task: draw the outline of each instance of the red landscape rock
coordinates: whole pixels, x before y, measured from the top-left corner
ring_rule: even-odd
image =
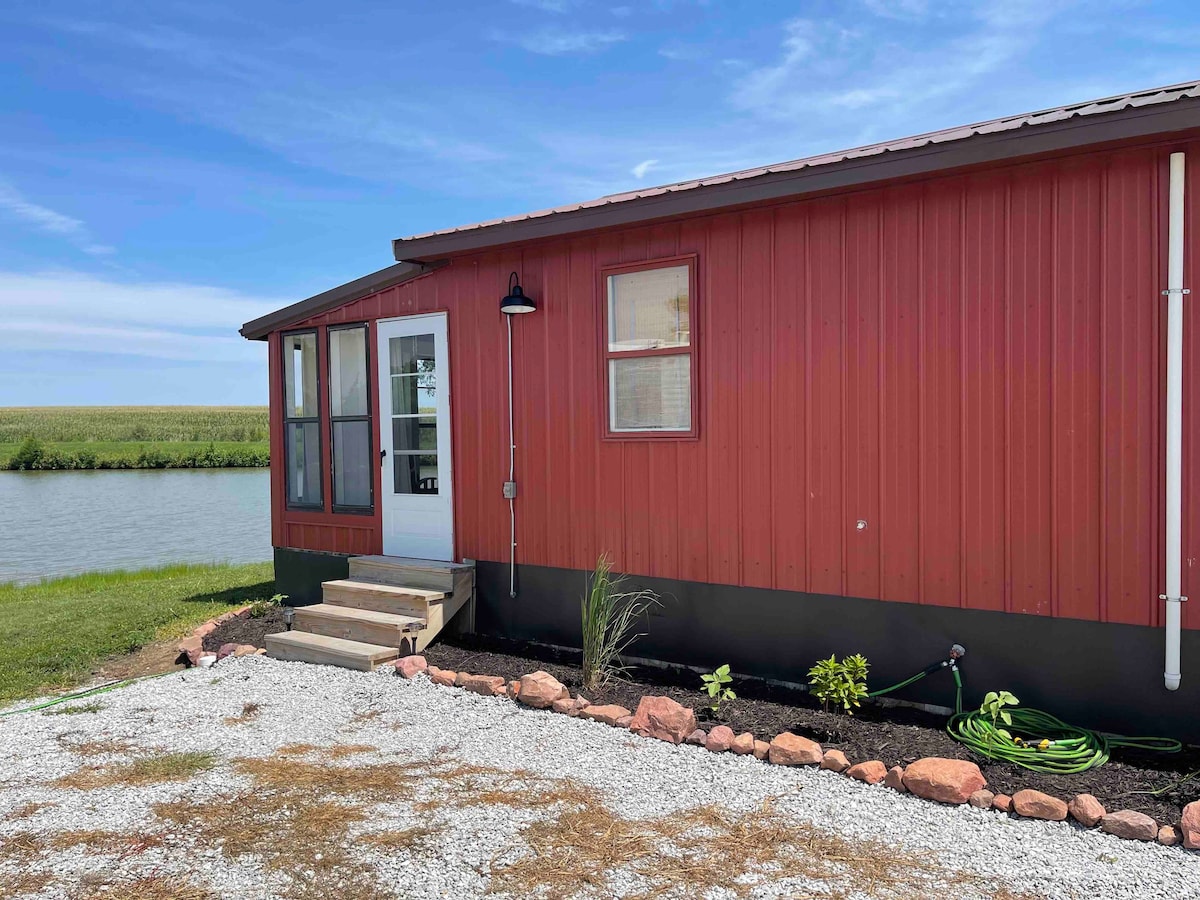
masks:
[[[570,694],[566,687],[548,673],[540,671],[521,676],[517,699],[524,704],[537,708],[550,708],[555,700],[569,698]]]
[[[1182,836],[1179,828],[1171,825],[1163,825],[1158,831],[1157,839],[1158,843],[1167,846],[1175,846],[1181,842]]]
[[[753,754],[755,758],[764,761],[768,758],[770,745],[768,742],[755,739],[753,749]]]
[[[1184,806],[1180,826],[1183,837],[1183,844],[1186,849],[1200,849],[1200,801],[1194,801]]]
[[[447,670],[441,669],[435,666],[428,666],[427,673],[430,680],[439,685],[446,686],[453,686],[456,681],[458,673],[451,670]]]
[[[702,729],[697,728],[684,740],[689,745],[704,746],[707,738],[707,733]]]
[[[468,675],[464,678],[461,672],[458,677],[461,681],[460,686],[466,690],[484,696],[495,696],[497,692],[503,693],[505,689],[505,680],[502,676]]]
[[[870,760],[851,766],[846,773],[849,777],[871,784],[877,784],[885,779],[888,771],[883,762],[876,760]]]
[[[985,789],[981,789],[973,793],[968,799],[968,803],[973,807],[983,809],[991,809],[995,797],[994,793]]]
[[[904,769],[900,766],[894,766],[888,770],[884,782],[885,786],[902,793],[908,792],[903,783],[903,775]]]
[[[1086,827],[1095,827],[1103,818],[1106,813],[1105,807],[1093,795],[1087,793],[1077,795],[1068,802],[1068,812],[1075,820]]]
[[[1012,808],[1020,816],[1050,821],[1062,821],[1066,819],[1068,811],[1068,804],[1060,799],[1032,789],[1023,789],[1015,793],[1012,797]]]
[[[739,755],[748,755],[753,752],[755,740],[752,733],[747,732],[735,736],[729,751]]]
[[[397,660],[394,664],[397,674],[407,679],[411,679],[421,672],[426,672],[428,669],[428,663],[424,656],[418,655],[410,655]]]
[[[910,792],[923,798],[954,805],[966,803],[972,793],[985,787],[987,783],[977,765],[968,761],[931,757],[915,761],[905,769],[903,783]]]
[[[777,765],[817,765],[822,763],[824,754],[820,745],[812,740],[787,732],[778,735],[770,742],[769,761]]]
[[[507,685],[507,695],[511,698],[509,699],[517,700],[519,692],[520,684],[519,680],[510,680]]]
[[[217,652],[217,661],[221,661],[229,656],[233,655],[236,650],[238,645],[234,643],[226,643],[221,645]]]
[[[994,809],[1007,813],[1011,811],[1012,797],[1009,795],[1001,793],[996,795],[992,804]]]
[[[471,673],[460,671],[456,675],[454,686],[460,687],[464,687],[468,679],[475,677]]]
[[[1131,840],[1150,841],[1156,841],[1158,834],[1158,826],[1154,819],[1142,813],[1131,810],[1122,810],[1112,813],[1106,814],[1100,824],[1101,830],[1112,835]]]
[[[716,725],[709,733],[704,745],[707,750],[714,752],[725,752],[729,750],[732,745],[735,735],[731,728],[725,725]]]
[[[615,727],[621,719],[630,715],[630,711],[622,706],[611,704],[609,705],[592,705],[585,708],[579,713],[579,717],[596,721]]]
[[[202,624],[193,630],[192,636],[202,638],[207,636],[217,629],[218,623],[214,620]]]
[[[627,714],[619,718],[613,723],[615,727],[627,729],[629,728],[632,722],[633,718],[632,714]]]
[[[566,698],[555,700],[552,704],[552,709],[557,712],[573,717],[578,717],[582,711],[589,706],[588,700],[581,698]]]
[[[202,643],[204,638],[197,636],[193,636],[183,640],[178,644],[177,649],[179,654],[186,657],[189,666],[196,666],[200,657],[203,652]]]
[[[824,752],[820,764],[820,769],[833,771],[839,773],[846,771],[850,767],[850,763],[843,751],[835,749],[831,749]]]
[[[232,655],[235,658],[239,658],[256,654],[260,649],[250,644],[237,644]]]
[[[694,711],[665,696],[642,696],[638,708],[630,725],[630,730],[637,734],[676,744],[682,743],[696,728]]]

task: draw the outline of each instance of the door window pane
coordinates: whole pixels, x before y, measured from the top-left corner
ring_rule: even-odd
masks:
[[[284,336],[285,380],[285,411],[288,418],[318,417],[317,357],[317,337],[314,332]]]
[[[320,458],[320,426],[317,422],[287,423],[286,445],[288,505],[319,506],[323,503],[322,492]]]
[[[420,417],[399,417],[393,419],[393,450],[398,453],[407,452],[426,452],[437,453],[437,419],[433,416],[422,416]]]
[[[330,393],[331,413],[332,417],[368,416],[367,362],[366,343],[367,328],[363,327],[329,330],[330,350]]]
[[[419,413],[433,415],[437,409],[437,393],[435,380],[432,375],[394,375],[391,379],[392,401],[392,415],[415,415]]]
[[[615,358],[610,360],[610,420],[612,431],[688,431],[691,427],[690,355],[682,355]]]
[[[608,276],[608,328],[609,350],[615,352],[690,346],[689,266],[682,265]]]
[[[333,501],[336,506],[353,507],[371,507],[371,468],[373,456],[370,444],[370,423],[366,420],[333,422]]]
[[[418,494],[435,495],[439,494],[437,454],[396,454],[393,459],[395,494]]]
[[[392,375],[406,374],[411,375],[419,374],[432,376],[435,371],[435,360],[434,337],[431,333],[392,338],[389,343],[390,361],[390,371]]]

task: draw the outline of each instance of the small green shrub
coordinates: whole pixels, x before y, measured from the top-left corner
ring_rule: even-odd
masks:
[[[839,662],[833,654],[827,659],[819,660],[809,671],[811,691],[821,701],[826,712],[832,707],[840,708],[850,715],[861,705],[861,700],[867,696],[866,679],[869,664],[863,655],[855,654],[844,658]]]
[[[16,470],[33,470],[38,468],[46,453],[44,445],[34,436],[30,435],[24,438],[16,452],[10,460],[9,467]]]
[[[719,714],[720,703],[737,699],[735,692],[727,686],[732,682],[729,664],[723,664],[712,673],[702,675],[703,688],[707,693],[711,701],[710,707],[715,714]]]
[[[256,600],[250,604],[249,613],[249,618],[261,618],[265,616],[273,610],[279,607],[288,595],[278,593],[268,599]]]
[[[612,562],[605,553],[600,555],[581,604],[583,654],[582,667],[584,687],[590,691],[597,690],[601,685],[625,671],[620,662],[620,656],[642,633],[633,633],[635,623],[653,607],[659,604],[659,596],[651,590],[619,591],[625,578],[612,575]]]
[[[1012,715],[1005,707],[1020,705],[1016,696],[1009,692],[1004,690],[997,692],[993,691],[986,694],[979,710],[981,715],[987,716],[991,721],[992,729],[989,733],[989,742],[993,734],[1001,736],[1007,741],[1012,741],[1012,734],[1005,728],[999,727],[999,722],[1010,728],[1012,724]]]

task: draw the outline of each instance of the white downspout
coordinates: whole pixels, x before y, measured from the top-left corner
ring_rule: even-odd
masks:
[[[1165,663],[1164,682],[1167,690],[1178,690],[1181,680],[1180,664],[1181,604],[1188,598],[1181,596],[1182,532],[1182,428],[1183,300],[1188,292],[1183,285],[1185,153],[1175,151],[1170,157],[1168,236],[1168,287],[1163,293],[1168,297],[1167,332],[1165,486],[1165,594],[1159,597],[1166,602]]]
[[[516,598],[515,573],[516,539],[515,518],[515,436],[513,394],[512,316],[504,315],[507,332],[507,376],[509,427],[509,469],[508,482],[505,487],[505,493],[508,499],[510,510],[510,598]]]

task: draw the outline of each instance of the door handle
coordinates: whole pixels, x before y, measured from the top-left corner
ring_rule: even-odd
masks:
[[[387,454],[387,453],[386,449],[380,449],[380,458],[381,462],[386,458]]]

